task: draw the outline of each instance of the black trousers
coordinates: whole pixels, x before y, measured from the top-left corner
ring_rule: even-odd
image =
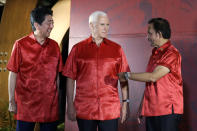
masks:
[[[97,131],[97,127],[98,129],[98,131],[118,131],[118,119],[106,120],[100,121],[102,120],[86,120],[77,118],[77,122],[79,130],[80,131]]]
[[[35,122],[28,122],[17,120],[16,131],[34,131]],[[56,131],[58,123],[59,122],[48,122],[44,123],[40,123],[40,131]]]
[[[174,114],[160,116],[146,117],[146,131],[177,131],[179,130],[178,126],[179,128],[179,124],[181,119],[181,115],[180,114],[176,114],[172,113]]]

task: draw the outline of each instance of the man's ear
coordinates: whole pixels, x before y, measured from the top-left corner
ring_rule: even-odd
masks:
[[[93,23],[90,23],[89,26],[90,29],[93,30]]]
[[[34,26],[36,30],[39,28],[39,24],[36,22],[34,22]]]
[[[160,31],[156,34],[158,34],[159,38],[163,38],[163,36],[161,32]]]

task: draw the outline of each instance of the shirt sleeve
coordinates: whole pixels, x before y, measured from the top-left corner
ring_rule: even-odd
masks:
[[[122,72],[130,72],[130,70],[126,57],[122,48],[120,48],[121,58],[121,63],[119,73]]]
[[[161,65],[166,67],[172,72],[175,70],[179,59],[179,56],[176,52],[170,51],[166,53],[162,56],[162,57],[158,63],[158,65]]]
[[[21,54],[19,46],[19,43],[16,41],[14,44],[12,51],[11,56],[8,62],[7,67],[8,70],[13,72],[18,73],[20,68],[21,58]]]
[[[76,54],[77,53],[76,50],[77,52],[76,46],[74,46],[69,54],[68,58],[67,59],[64,67],[63,70],[62,74],[65,76],[66,76],[74,80],[76,80],[77,73],[77,69]]]
[[[60,49],[58,49],[59,53],[59,57],[58,68],[58,72],[62,72],[63,68],[63,65],[62,56],[60,52]],[[59,47],[59,46],[58,45],[58,47]]]

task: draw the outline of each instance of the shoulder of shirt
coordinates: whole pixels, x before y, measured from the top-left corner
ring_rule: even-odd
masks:
[[[59,47],[58,43],[54,40],[50,38],[48,38],[51,45],[52,44],[53,44]]]
[[[88,40],[90,38],[85,39],[73,45],[73,49],[75,46],[75,48],[81,46],[88,44]]]
[[[106,44],[108,44],[116,47],[121,48],[121,47],[122,46],[117,43],[106,38],[105,39]]]
[[[169,54],[173,54],[177,56],[179,56],[180,55],[179,50],[175,47],[173,47],[175,46],[171,44],[168,48],[165,53]]]
[[[21,43],[22,45],[24,41],[25,42],[29,40],[32,41],[32,40],[29,36],[28,34],[27,36],[25,36],[15,41],[15,43],[17,43],[21,45]],[[58,43],[54,40],[50,38],[46,38],[49,39],[50,43],[55,45],[59,47]]]
[[[29,35],[25,35],[27,36],[24,36],[16,40],[15,43],[23,43],[23,41],[27,41],[25,40],[29,39]]]
[[[115,42],[105,38],[104,42],[105,40],[105,44],[107,44],[115,48],[121,48],[121,46]],[[89,38],[86,39],[79,42],[74,45],[73,44],[73,48],[75,48],[83,46],[88,44],[89,42],[88,43]]]
[[[58,44],[56,41],[50,38],[48,38],[49,40],[56,44]]]

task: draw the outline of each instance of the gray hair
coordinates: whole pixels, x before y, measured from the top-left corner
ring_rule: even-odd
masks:
[[[99,17],[102,16],[107,16],[107,14],[105,12],[101,11],[96,11],[92,13],[89,17],[89,25],[91,23],[95,24],[98,20]]]

